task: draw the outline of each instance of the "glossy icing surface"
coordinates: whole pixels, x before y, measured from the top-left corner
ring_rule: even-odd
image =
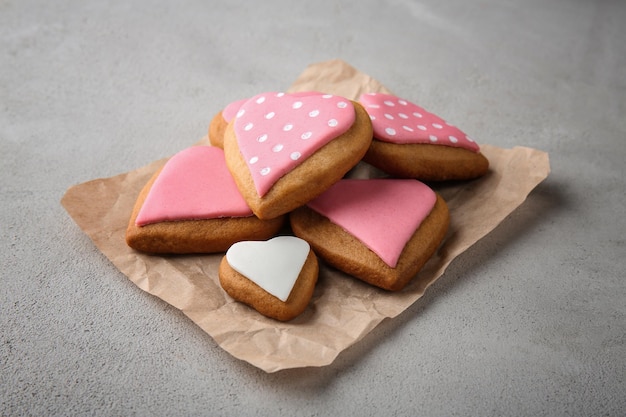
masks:
[[[239,109],[248,99],[246,98],[247,99],[242,99],[229,103],[222,111],[222,116],[226,122],[230,122],[236,115]]]
[[[409,179],[344,179],[334,185],[322,195],[308,203],[309,207],[327,218],[355,237],[375,253],[390,267],[395,267],[402,251],[408,241],[434,207],[436,196],[431,189],[420,181]]]
[[[237,100],[228,104],[222,111],[222,117],[227,121],[225,122],[229,122],[234,118],[241,107],[245,102],[249,100],[249,97],[244,99]],[[302,96],[317,95],[321,95],[322,93],[314,91],[306,91],[302,92],[290,93],[291,96]],[[278,92],[274,93],[278,95]]]
[[[458,128],[448,123],[440,117],[407,100],[389,94],[375,93],[362,94],[359,100],[370,116],[374,132],[374,137],[382,141],[401,144],[417,143],[430,144],[436,144],[455,147],[460,147],[475,152],[479,152],[479,146],[468,136]]]
[[[279,236],[267,241],[244,241],[233,244],[227,252],[226,257],[228,263],[232,268],[252,281],[269,293],[283,301],[287,300],[309,254],[310,246],[306,241],[293,236]]]
[[[349,129],[355,121],[355,111],[352,102],[344,97],[315,93],[307,93],[289,94],[272,92],[260,94],[250,99],[240,107],[234,121],[234,127],[240,151],[243,156],[250,171],[257,193],[261,196],[265,195],[277,180],[294,168],[320,148]]]
[[[225,217],[242,217],[251,216],[252,212],[240,193],[226,165],[223,151],[217,147],[199,146],[194,146],[181,151],[168,160],[152,186],[138,214],[136,221],[138,226],[165,221],[207,219]]]

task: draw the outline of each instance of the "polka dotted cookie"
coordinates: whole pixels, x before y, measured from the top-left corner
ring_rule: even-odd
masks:
[[[363,160],[395,176],[435,181],[472,179],[484,175],[488,169],[488,161],[480,152],[479,146],[476,142],[457,127],[449,123],[440,117],[407,100],[389,94],[370,93],[361,95],[359,101],[369,114],[373,128],[374,141]]]
[[[368,115],[360,104],[339,96],[316,93],[305,94],[263,93],[249,99],[239,109],[236,115],[227,127],[224,138],[224,150],[228,167],[248,205],[259,218],[272,218],[290,211],[304,204],[324,191],[339,180],[362,159],[372,140],[372,125]]]

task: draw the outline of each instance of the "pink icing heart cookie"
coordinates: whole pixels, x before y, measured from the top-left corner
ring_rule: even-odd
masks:
[[[262,93],[248,100],[240,107],[234,119],[229,124],[224,135],[224,150],[227,164],[244,198],[254,213],[260,218],[272,218],[286,213],[316,197],[340,179],[361,160],[370,145],[372,137],[372,127],[369,117],[361,105],[339,96],[315,93],[306,94]]]
[[[214,116],[211,120],[208,131],[208,136],[210,144],[223,149],[224,134],[228,123],[232,120],[243,103],[244,103],[249,99],[241,99],[230,103]]]
[[[258,219],[252,212],[241,195],[226,166],[223,151],[217,147],[195,146],[181,151],[168,160],[161,170],[155,173],[140,193],[134,207],[126,232],[126,241],[129,246],[139,251],[151,253],[200,253],[223,252],[235,242],[243,240],[264,240],[274,235],[283,226],[284,218],[279,217],[270,221]]]
[[[448,123],[440,117],[407,100],[389,94],[370,93],[361,95],[359,100],[370,116],[373,127],[374,140],[363,160],[395,176],[435,181],[472,179],[484,175],[488,170],[489,164],[475,141],[458,128]]]
[[[306,308],[310,301],[317,281],[319,269],[317,259],[307,242],[294,236],[280,236],[262,242],[250,241],[237,242],[229,249],[219,265],[219,277],[222,288],[234,299],[248,305],[267,317],[282,321],[288,321],[301,314]]]
[[[332,266],[368,283],[387,290],[398,291],[405,287],[433,254],[445,236],[449,223],[449,215],[447,206],[443,199],[426,185],[414,179],[345,179],[337,183],[324,193],[304,206],[290,213],[290,222],[295,235],[307,241],[318,255]]]

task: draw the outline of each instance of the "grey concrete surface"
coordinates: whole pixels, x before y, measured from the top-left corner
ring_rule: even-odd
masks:
[[[407,415],[442,416],[471,415],[617,416],[626,414],[625,156],[626,152],[626,2],[581,0],[319,1],[78,1],[0,0],[0,330],[0,415],[229,415],[238,416]],[[309,63],[341,58],[393,90],[452,120],[479,141],[506,148],[521,145],[548,151],[553,165],[550,177],[498,228],[457,259],[427,294],[399,317],[384,322],[358,344],[344,351],[331,366],[267,374],[228,355],[208,336],[175,309],[138,289],[103,257],[62,208],[58,200],[71,185],[132,170],[190,145],[205,134],[210,118],[230,101],[268,90],[284,90]]]

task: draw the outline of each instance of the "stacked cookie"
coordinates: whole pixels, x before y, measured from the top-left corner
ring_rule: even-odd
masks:
[[[266,316],[285,321],[296,317],[305,310],[312,296],[319,270],[317,257],[332,266],[370,284],[386,290],[397,291],[405,287],[433,254],[443,239],[449,225],[449,214],[445,201],[422,181],[466,180],[486,174],[489,164],[474,141],[457,128],[409,101],[387,94],[364,94],[356,102],[340,96],[313,92],[292,94],[268,92],[229,104],[213,118],[209,127],[210,146],[193,146],[173,156],[142,190],[133,209],[126,235],[128,245],[137,250],[150,253],[226,253],[219,267],[220,284],[231,297],[252,307]],[[346,179],[346,174],[362,160],[388,173],[389,179]],[[282,227],[288,223],[291,231]]]

